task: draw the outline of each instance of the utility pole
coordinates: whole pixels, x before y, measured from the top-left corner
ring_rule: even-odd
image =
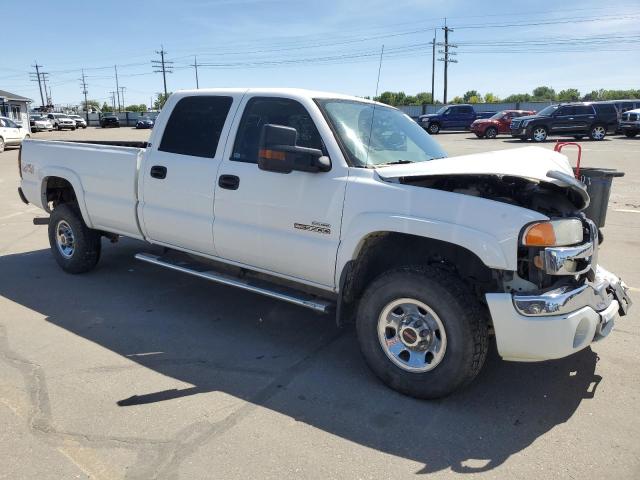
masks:
[[[89,120],[88,113],[88,106],[87,93],[88,95],[86,80],[85,75],[83,69],[82,71],[82,75],[81,79],[82,85],[82,93],[84,94],[84,98],[85,102],[84,107],[87,124],[88,124]]]
[[[115,112],[116,106],[115,93],[117,92],[113,91],[110,91],[112,104],[113,108],[114,113]]]
[[[445,20],[445,26],[441,28],[444,30],[444,43],[438,43],[439,46],[443,46],[445,50],[439,50],[439,54],[440,53],[444,54],[444,57],[437,60],[444,62],[444,94],[443,103],[446,104],[447,102],[448,71],[448,63],[457,63],[457,60],[449,58],[457,53],[448,51],[451,48],[457,48],[458,45],[450,44],[448,40],[448,36],[449,32],[453,32],[454,30],[448,27],[446,23],[446,17]]]
[[[126,107],[125,101],[124,98],[124,92],[126,89],[126,87],[122,86],[124,87],[120,87],[121,92],[122,104],[123,109],[127,108]]]
[[[50,85],[48,91],[47,88],[47,84],[46,84],[48,73],[42,72],[40,74],[42,78],[43,88],[44,86],[44,92],[47,103],[47,105],[53,105],[52,95]]]
[[[195,69],[196,88],[199,89],[198,70],[197,58],[194,54],[194,62],[193,66]]]
[[[35,74],[37,78],[37,80],[33,78],[30,80],[34,81],[38,82],[41,99],[41,105],[43,108],[45,104],[44,99],[42,88],[40,69],[42,66],[37,64],[37,60],[33,66],[36,70]]]
[[[432,42],[432,71],[431,86],[432,104],[435,104],[435,94],[434,90],[435,78],[435,51],[436,43],[437,31],[438,30],[434,29],[434,36]]]
[[[152,65],[156,70],[153,71],[156,73],[163,73],[164,94],[165,102],[167,97],[166,73],[172,73],[172,70],[171,70],[173,62],[165,61],[165,56],[167,52],[164,50],[161,44],[161,50],[155,52],[160,55],[161,60],[152,60]]]
[[[118,108],[118,112],[122,111],[121,110],[120,95],[120,90],[118,80],[117,65],[114,65],[115,75],[116,87],[116,91]]]

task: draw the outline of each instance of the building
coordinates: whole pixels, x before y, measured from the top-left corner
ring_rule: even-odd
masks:
[[[0,90],[0,116],[2,116],[10,118],[26,127],[29,127],[29,111],[28,104],[32,102],[31,99],[2,90]]]

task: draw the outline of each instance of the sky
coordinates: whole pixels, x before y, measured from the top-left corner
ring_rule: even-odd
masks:
[[[163,90],[162,74],[155,73],[151,61],[161,59],[157,53],[163,47],[174,71],[167,75],[168,91],[196,88],[194,55],[197,59],[200,87],[300,87],[363,96],[375,95],[380,65],[379,91],[403,91],[409,94],[431,90],[432,37],[442,43],[444,20],[452,30],[449,37],[457,62],[449,64],[448,99],[472,89],[504,97],[512,93],[531,92],[536,86],[547,85],[556,89],[577,88],[583,94],[595,89],[640,89],[640,0],[622,0],[611,4],[589,0],[505,2],[406,0],[182,0],[141,0],[94,2],[71,0],[60,1],[3,1],[3,19],[1,30],[5,39],[0,62],[0,88],[41,102],[37,83],[29,79],[36,61],[47,72],[54,104],[78,104],[82,99],[81,75],[84,68],[89,99],[110,102],[110,92],[116,89],[114,65],[118,65],[119,85],[124,88],[124,104],[150,103],[152,97]],[[443,99],[443,62],[436,61],[435,80],[436,99]]]

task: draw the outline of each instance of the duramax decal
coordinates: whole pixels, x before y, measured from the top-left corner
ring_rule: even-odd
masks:
[[[311,225],[299,223],[294,223],[294,228],[322,234],[331,234],[331,226],[328,224],[314,221]]]

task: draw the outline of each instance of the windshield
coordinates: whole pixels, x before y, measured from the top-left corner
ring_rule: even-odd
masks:
[[[334,99],[320,99],[316,101],[332,126],[342,144],[347,151],[351,161],[356,166],[377,166],[394,163],[421,162],[446,157],[446,153],[417,123],[400,111],[393,108],[357,101]]]
[[[442,106],[436,113],[436,115],[441,115],[450,107],[446,106]]]
[[[558,105],[552,105],[547,107],[540,111],[537,115],[542,116],[550,116],[558,109]]]
[[[494,114],[494,115],[489,118],[493,119],[497,119],[496,120],[500,119],[504,116],[506,112],[504,111],[500,111]]]

